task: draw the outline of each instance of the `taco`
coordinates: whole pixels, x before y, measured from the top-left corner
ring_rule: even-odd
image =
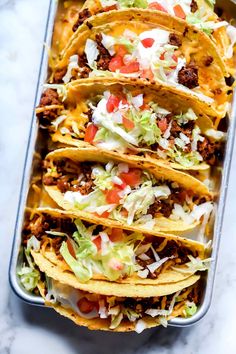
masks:
[[[56,150],[48,154],[44,162],[45,172],[43,178],[44,187],[52,199],[63,209],[72,211],[79,217],[85,220],[91,221],[91,217],[95,220],[100,220],[105,225],[115,227],[119,225],[127,227],[137,225],[141,229],[150,228],[157,231],[183,231],[193,228],[211,213],[213,206],[211,199],[211,194],[204,184],[190,175],[172,169],[152,159],[144,159],[137,156],[132,156],[103,151],[93,148],[67,148]]]
[[[191,96],[197,100],[201,100],[210,106],[217,116],[224,116],[226,111],[229,98],[227,94],[229,88],[225,82],[224,76],[228,75],[225,66],[214,45],[205,34],[191,26],[186,28],[186,24],[174,19],[163,13],[148,13],[133,9],[102,14],[92,17],[86,24],[81,26],[54,70],[52,79],[54,83],[62,82],[67,83],[77,79],[86,78],[92,82],[100,77],[111,77],[115,82],[118,78],[128,82],[155,82],[163,84],[175,91],[182,92],[187,96]]]
[[[67,99],[63,102],[56,90],[48,88],[43,92],[39,106],[36,110],[41,125],[48,128],[53,141],[79,147],[91,144],[102,149],[131,154],[137,154],[163,160],[173,168],[182,169],[204,169],[211,165],[216,165],[222,155],[224,133],[213,129],[213,122],[203,114],[201,109],[190,100],[175,94],[170,90],[163,87],[154,88],[110,83],[109,79],[103,84],[87,84],[83,82],[68,88]]]
[[[235,44],[236,29],[226,21],[221,19],[214,11],[214,7],[215,1],[199,0],[189,0],[185,1],[173,0],[105,0],[87,0],[79,12],[72,28],[74,32],[93,15],[103,12],[120,10],[130,8],[134,8],[145,9],[153,12],[158,11],[164,12],[183,20],[199,29],[209,36],[216,45],[220,55],[221,55],[226,63],[232,66],[231,60],[233,53],[233,48]]]
[[[207,270],[210,259],[204,259],[206,252],[205,246],[201,243],[176,236],[165,234],[153,235],[149,233],[144,234],[138,231],[132,231],[119,228],[114,228],[83,221],[70,214],[59,210],[42,208],[32,212],[24,228],[24,239],[23,243],[27,245],[27,251],[34,245],[34,251],[49,261],[62,272],[65,277],[72,279],[76,282],[86,283],[92,280],[103,280],[126,284],[157,285],[175,283],[185,279],[199,271]]]
[[[124,295],[116,296],[113,291],[113,285],[112,283],[107,295],[103,293],[107,286],[106,284],[91,285],[88,289],[92,291],[84,290],[84,286],[80,287],[71,286],[60,281],[61,274],[45,259],[36,257],[35,261],[40,270],[40,277],[45,280],[38,280],[36,285],[45,301],[45,305],[52,307],[60,314],[72,320],[78,325],[87,327],[93,330],[104,330],[121,332],[134,331],[141,333],[144,329],[154,327],[160,325],[167,326],[169,320],[176,317],[191,317],[196,313],[200,300],[200,288],[198,282],[200,276],[194,275],[175,285],[164,285],[161,291],[154,291],[155,296],[150,296],[149,291],[149,286],[129,286],[125,288],[126,284],[119,285],[119,293],[124,293]],[[132,294],[130,297],[126,293],[127,289]]]

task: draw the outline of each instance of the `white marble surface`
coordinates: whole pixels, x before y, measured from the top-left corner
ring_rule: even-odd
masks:
[[[65,354],[105,354],[132,353],[193,354],[236,354],[235,338],[236,332],[235,318],[236,314],[236,303],[235,299],[236,287],[236,188],[235,184],[236,174],[236,148],[233,158],[228,197],[221,246],[218,263],[218,268],[212,305],[210,310],[204,319],[198,324],[190,328],[160,328],[145,332],[141,335],[129,334],[92,333],[85,329],[78,328],[69,321],[59,317],[51,310],[33,307],[23,303],[10,290],[8,282],[8,267],[24,157],[29,130],[43,38],[49,0],[0,0],[0,151],[0,180],[1,196],[0,200],[1,210],[0,215],[1,225],[0,248],[0,300],[0,354],[50,354],[54,353]]]

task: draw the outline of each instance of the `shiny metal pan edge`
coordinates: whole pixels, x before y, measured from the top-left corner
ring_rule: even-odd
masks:
[[[233,151],[234,141],[234,137],[236,126],[236,92],[235,92],[229,117],[229,123],[227,137],[227,142],[220,188],[220,194],[218,202],[213,235],[212,252],[211,256],[213,260],[205,280],[205,288],[202,297],[202,302],[196,314],[190,318],[177,318],[169,321],[169,326],[184,327],[192,325],[201,320],[206,314],[210,307],[213,293],[213,289],[217,263],[217,259],[222,231],[223,219],[229,179],[231,162]],[[37,140],[38,131],[38,127],[34,112],[33,112],[30,129],[22,178],[16,221],[14,232],[13,242],[9,270],[9,282],[14,293],[22,300],[29,304],[37,306],[44,306],[44,301],[41,297],[30,294],[20,285],[16,273],[21,241],[22,224],[24,220],[25,207],[32,174],[32,163],[34,159],[35,148]],[[50,0],[44,40],[45,44],[50,48],[55,17],[57,12],[58,1],[54,0]],[[45,45],[42,52],[38,82],[37,81],[36,95],[34,108],[40,100],[42,86],[45,81],[48,67],[48,55]],[[216,3],[223,9],[232,11],[233,7],[236,14],[236,2],[228,0],[220,0]]]

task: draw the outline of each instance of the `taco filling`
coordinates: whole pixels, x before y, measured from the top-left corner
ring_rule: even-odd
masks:
[[[138,297],[134,298],[124,297],[107,296],[88,293],[60,283],[46,276],[45,287],[45,301],[56,309],[60,306],[71,311],[78,316],[78,319],[83,318],[89,320],[102,319],[105,325],[111,330],[119,329],[119,325],[128,323],[133,324],[132,329],[140,333],[146,328],[150,327],[150,321],[156,325],[160,324],[166,327],[169,319],[176,317],[191,317],[196,313],[199,302],[199,291],[197,284],[177,292],[171,295],[145,298]],[[103,329],[102,322],[100,322],[99,329]],[[71,316],[72,319],[76,320],[75,316]]]
[[[142,94],[134,96],[124,89],[123,92],[112,93],[111,91],[104,91],[102,95],[98,94],[84,102],[79,102],[77,108],[71,110],[66,108],[56,115],[54,109],[44,111],[37,114],[40,122],[43,126],[47,126],[51,133],[60,134],[72,138],[71,144],[78,139],[94,145],[102,149],[134,154],[143,153],[147,153],[153,155],[153,157],[166,160],[177,163],[184,167],[189,168],[196,166],[203,162],[214,166],[221,159],[223,146],[224,133],[213,129],[208,129],[203,133],[198,124],[198,117],[191,108],[184,112],[179,114],[175,114],[161,107],[156,103],[148,100],[148,95]],[[44,93],[40,102],[40,107],[44,107],[44,102],[48,102],[46,98],[55,100],[56,91],[49,88]]]
[[[186,89],[193,89],[198,87],[198,68],[194,62],[187,64],[184,56],[181,50],[181,37],[174,33],[161,29],[155,28],[138,34],[128,29],[125,30],[120,36],[108,35],[104,33],[96,33],[94,40],[89,38],[86,41],[84,51],[81,55],[74,55],[70,57],[70,61],[66,72],[62,79],[63,83],[68,83],[72,79],[99,76],[122,76],[140,78],[146,79],[151,81],[158,80],[169,83],[175,86],[180,85]]]
[[[235,33],[234,27],[230,25],[227,21],[221,19],[214,11],[215,0],[209,1],[187,0],[183,1],[175,0],[100,0],[92,2],[88,1],[85,2],[82,10],[78,14],[77,19],[73,26],[73,31],[76,31],[88,18],[97,13],[105,12],[115,10],[120,10],[132,8],[135,8],[160,11],[179,18],[194,26],[205,33],[209,36],[213,35],[223,29],[229,41],[229,47],[225,54],[227,59],[233,56],[232,48],[236,42],[231,35],[231,31]]]
[[[204,247],[194,247],[190,241],[189,244],[183,244],[180,240],[170,239],[163,237],[145,235],[137,231],[134,232],[117,228],[111,228],[99,225],[83,222],[79,219],[73,221],[68,217],[66,218],[54,217],[48,214],[37,215],[24,226],[24,244],[26,244],[28,249],[34,244],[38,245],[36,250],[41,252],[45,257],[54,262],[66,271],[72,271],[81,282],[85,282],[91,279],[101,279],[105,278],[114,281],[124,279],[128,277],[135,276],[140,279],[156,279],[160,274],[173,269],[182,274],[188,276],[198,271],[205,271],[208,267],[208,260],[201,260],[204,253]]]
[[[70,204],[72,208],[89,212],[101,217],[114,219],[128,224],[139,223],[151,228],[155,225],[155,219],[159,217],[164,217],[176,221],[180,220],[187,224],[191,224],[201,219],[204,215],[212,210],[212,203],[206,200],[210,197],[196,196],[192,190],[187,190],[179,186],[176,182],[165,180],[157,180],[153,175],[146,171],[136,168],[129,167],[127,163],[115,163],[111,161],[106,164],[91,162],[82,162],[76,163],[66,157],[59,160],[44,160],[44,167],[46,171],[44,175],[43,180],[45,186],[55,186],[62,194],[62,198]]]

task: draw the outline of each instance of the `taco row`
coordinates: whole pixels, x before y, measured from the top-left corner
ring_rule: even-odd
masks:
[[[23,234],[23,263],[18,272],[19,280],[26,290],[42,296],[46,304],[77,324],[94,330],[133,331],[140,333],[143,329],[161,325],[176,317],[188,318],[194,315],[201,303],[205,272],[210,266],[208,236],[211,231],[215,208],[211,177],[213,172],[221,166],[224,150],[225,133],[223,119],[228,109],[232,90],[229,86],[233,72],[233,27],[218,18],[209,2],[198,0],[181,3],[174,1],[101,1],[85,1],[74,24],[69,21],[62,39],[71,36],[57,60],[50,62],[51,72],[36,111],[40,127],[47,131],[54,150],[47,154],[42,163],[42,190],[53,203],[27,210]],[[191,240],[193,234],[200,242]]]

